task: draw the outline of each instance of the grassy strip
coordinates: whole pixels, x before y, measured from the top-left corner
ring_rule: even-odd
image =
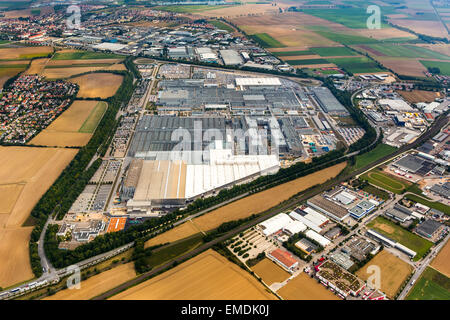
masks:
[[[109,53],[94,52],[86,51],[77,51],[75,52],[63,52],[65,53],[59,52],[55,53],[53,60],[73,60],[94,59],[122,59],[125,57],[120,55]]]
[[[374,162],[379,159],[396,151],[398,149],[397,148],[384,144],[379,144],[376,148],[360,156],[356,156],[356,163],[354,167],[354,169],[358,169],[364,167],[373,162]]]
[[[374,220],[370,222],[367,226],[388,237],[392,239],[409,248],[417,253],[413,260],[417,261],[424,256],[433,245],[433,243],[423,238],[404,229],[399,225],[381,216],[379,216]],[[384,228],[379,228],[381,224]],[[386,230],[391,230],[391,232],[387,232]]]
[[[304,50],[302,51],[288,51],[278,52],[274,52],[271,54],[278,57],[289,56],[295,56],[308,55],[312,55],[315,53],[313,52],[308,50]]]
[[[83,133],[93,133],[104,114],[108,106],[107,103],[103,102],[99,102],[91,112],[81,127],[78,132]]]
[[[283,44],[266,33],[257,33],[259,34],[255,34],[248,36],[251,38],[264,48],[280,48],[285,47],[287,46]]]
[[[298,60],[287,60],[287,62],[291,65],[310,65],[325,64],[329,64],[329,62],[327,60],[323,59],[302,59]]]
[[[406,298],[406,300],[450,300],[450,279],[436,270],[429,267],[427,267],[414,286]]]
[[[446,215],[450,215],[450,206],[440,202],[435,202],[424,199],[423,198],[416,195],[410,194],[408,194],[404,197],[407,199],[424,205],[429,207],[440,211],[446,214]]]

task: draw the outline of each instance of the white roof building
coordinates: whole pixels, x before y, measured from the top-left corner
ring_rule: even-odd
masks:
[[[308,238],[313,240],[317,242],[323,247],[325,247],[331,243],[331,241],[322,236],[316,232],[312,230],[308,230],[305,234]]]
[[[280,86],[281,84],[280,79],[278,78],[272,78],[266,77],[268,78],[237,78],[235,79],[237,87],[238,86],[242,86],[240,87],[247,86]]]
[[[313,222],[307,219],[294,211],[292,211],[289,215],[291,218],[301,222],[307,226],[309,228],[317,232],[320,232],[322,229],[317,225]]]
[[[292,220],[289,224],[283,227],[283,231],[284,231],[292,235],[296,234],[300,232],[304,232],[307,228],[302,222],[296,220]]]
[[[268,236],[281,230],[286,226],[288,226],[292,221],[292,219],[287,215],[283,213],[281,213],[259,224],[265,236]]]
[[[308,213],[308,214],[303,217],[307,219],[309,220],[319,227],[329,222],[329,219],[325,216],[321,214],[315,210],[309,207],[306,208],[302,210]]]

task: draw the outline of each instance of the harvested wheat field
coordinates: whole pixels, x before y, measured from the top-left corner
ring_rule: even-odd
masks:
[[[197,227],[204,231],[212,230],[225,222],[239,219],[268,210],[283,201],[288,199],[294,195],[313,186],[324,182],[338,175],[345,167],[347,163],[341,163],[336,165],[272,188],[241,199],[205,214],[192,220]],[[178,226],[147,241],[145,245],[147,247],[163,243],[176,241],[196,233],[194,228],[186,228],[184,225],[191,222],[187,222]]]
[[[378,266],[380,268],[381,276],[381,289],[390,299],[394,298],[397,292],[403,283],[413,270],[412,266],[386,250],[382,250],[362,268],[355,273],[361,280],[367,281],[369,277],[373,273],[367,273],[368,267],[372,265]]]
[[[104,99],[110,97],[114,95],[121,84],[123,80],[123,76],[109,73],[93,73],[70,79],[70,81],[79,85],[80,87],[77,97],[86,98],[99,98]]]
[[[450,44],[416,44],[416,46],[423,47],[428,49],[445,55],[450,56]]]
[[[55,68],[48,68],[44,69],[42,75],[49,79],[56,79],[67,78],[75,75],[94,71],[109,70],[113,71],[114,70],[125,70],[125,66],[122,64],[114,64],[107,66],[91,66],[75,67],[61,68],[63,67]]]
[[[80,101],[78,100],[73,102],[71,106],[65,111],[45,129],[42,131],[27,144],[32,145],[39,145],[59,147],[66,147],[71,146],[80,147],[87,144],[101,119],[107,107],[106,102],[92,101]],[[85,126],[92,127],[92,130],[82,130]]]
[[[45,56],[52,52],[52,48],[47,46],[43,46],[41,47],[25,47],[5,48],[1,48],[0,51],[0,55],[1,59],[19,59],[28,60],[34,57],[41,56]]]
[[[442,95],[438,92],[419,90],[414,90],[412,91],[397,91],[404,99],[411,103],[428,102],[433,102],[436,98],[440,98],[441,96]]]
[[[97,275],[95,275],[81,282],[81,289],[65,289],[56,293],[56,294],[45,298],[42,300],[88,300],[116,287],[123,283],[136,277],[136,273],[134,267],[134,263],[130,262],[113,268]]]
[[[168,271],[142,283],[112,297],[113,300],[181,300],[185,299],[194,300],[273,300],[277,299],[273,294],[269,293],[264,286],[248,273],[216,252],[211,249],[195,257]]]
[[[330,291],[320,284],[315,280],[310,277],[305,273],[301,273],[301,274],[289,281],[287,284],[277,291],[277,294],[281,296],[284,300],[339,300],[339,298]]]
[[[445,245],[434,259],[431,264],[431,266],[448,277],[450,277],[450,241],[448,241]]]
[[[6,288],[13,285],[33,278],[34,275],[31,269],[29,257],[29,246],[30,235],[33,227],[18,227],[3,229],[0,226],[0,287]]]
[[[251,268],[268,286],[272,285],[273,283],[277,283],[282,282],[289,278],[291,275],[269,259],[266,258],[261,261]]]
[[[396,19],[391,19],[390,22],[401,27],[407,28],[417,33],[431,36],[436,37],[448,38],[448,34],[444,26],[440,21],[422,20],[397,19]]]
[[[25,72],[25,74],[41,74],[50,59],[48,58],[43,58],[41,59],[36,59],[32,61],[30,66]]]
[[[78,147],[85,146],[89,141],[93,134],[88,133],[72,132],[64,132],[43,130],[34,138],[27,144],[31,145],[40,146],[65,147]]]
[[[383,66],[392,70],[398,74],[402,75],[406,75],[418,77],[425,77],[425,73],[427,70],[419,61],[414,59],[394,58],[390,58],[378,57],[377,59]]]
[[[82,64],[80,65],[99,64],[108,64],[110,65],[118,63],[124,60],[122,59],[86,59],[64,60],[57,60],[53,59],[49,61],[48,65],[49,67],[56,66],[71,66],[75,65],[76,66]],[[68,53],[68,51],[59,51],[59,53]]]
[[[0,68],[0,88],[2,88],[5,83],[8,79],[13,77],[15,76],[19,73],[25,70],[26,67],[10,67],[12,68],[7,67],[9,68]]]
[[[78,150],[69,149],[16,147],[0,147],[0,180],[2,184],[0,188],[1,209],[0,220],[0,287],[7,287],[19,282],[27,280],[33,277],[30,265],[28,244],[32,227],[21,227],[29,216],[32,209],[43,195],[73,158]]]
[[[22,186],[19,198],[16,193],[11,193],[10,196],[17,200],[15,205],[9,213],[10,215],[6,227],[16,227],[22,225],[28,217],[33,207],[44,193],[51,185],[76,154],[77,150],[53,148],[13,147],[0,147],[0,162],[2,165],[0,168],[0,180],[3,185],[9,184],[10,185],[17,184]],[[7,202],[15,200],[7,200]]]

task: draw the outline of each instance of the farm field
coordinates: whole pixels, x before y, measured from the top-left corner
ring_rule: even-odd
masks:
[[[249,36],[258,43],[264,48],[277,48],[286,47],[286,46],[266,33],[259,33]]]
[[[404,196],[406,199],[414,201],[443,212],[448,215],[450,215],[450,206],[447,205],[441,202],[437,202],[431,201],[428,200],[413,194],[408,194]]]
[[[444,275],[432,268],[427,267],[414,286],[406,298],[406,300],[450,300],[450,279]]]
[[[43,58],[41,59],[36,59],[30,62],[32,63],[26,71],[25,74],[30,74],[28,75],[37,74],[41,74],[47,64],[50,60],[49,58]]]
[[[375,169],[361,176],[362,179],[367,181],[372,184],[397,194],[403,193],[411,184],[411,183],[407,181],[381,171]]]
[[[301,274],[289,281],[287,284],[277,291],[277,294],[281,296],[283,299],[290,300],[339,300],[339,298],[330,291],[320,284],[315,280],[310,277],[305,273],[301,273]]]
[[[450,277],[450,262],[449,264],[450,258],[450,242],[449,240],[434,259],[431,264],[432,267],[442,273],[448,277]]]
[[[443,75],[450,76],[450,62],[436,61],[434,61],[420,60],[420,63],[424,65],[427,68],[439,68],[440,70],[440,74]]]
[[[110,64],[112,65],[100,66],[92,66],[70,67],[46,68],[43,70],[42,75],[49,79],[55,79],[68,78],[80,74],[96,71],[111,70],[109,71],[120,70],[126,70],[125,66],[122,64]]]
[[[134,262],[123,264],[101,273],[93,276],[81,282],[81,288],[72,290],[68,289],[62,290],[51,296],[45,298],[42,300],[88,300],[116,287],[123,283],[136,277],[136,273],[134,269]]]
[[[379,215],[378,217],[366,225],[368,228],[372,228],[376,231],[405,246],[417,253],[413,260],[417,261],[432,247],[433,243],[417,235],[406,230],[387,219]]]
[[[397,74],[424,78],[425,76],[424,72],[428,71],[418,60],[412,59],[397,58],[387,57],[378,57],[377,59],[383,66],[392,70],[397,73]]]
[[[346,47],[314,47],[310,48],[310,50],[315,53],[323,57],[342,56],[350,56],[359,55],[356,52]]]
[[[391,299],[393,299],[402,284],[413,271],[413,267],[409,264],[398,258],[386,250],[382,250],[362,268],[355,273],[361,280],[367,281],[371,274],[367,272],[368,267],[372,265],[378,266],[380,268],[381,280],[380,286],[382,291]]]
[[[286,59],[286,60],[289,64],[294,66],[313,65],[329,64],[329,62],[327,60],[323,59],[297,59],[293,60],[289,59]]]
[[[70,60],[103,59],[123,59],[123,56],[115,54],[109,53],[91,52],[87,51],[65,50],[64,51],[56,52],[53,58],[53,60]]]
[[[331,63],[333,63],[347,72],[355,74],[362,73],[370,73],[383,72],[384,70],[379,68],[377,64],[368,58],[366,57],[349,57],[347,58],[328,58],[327,60]]]
[[[378,43],[379,41],[375,39],[362,36],[353,34],[337,33],[329,31],[322,31],[318,30],[320,31],[316,31],[316,33],[327,39],[337,42],[344,45],[366,44],[374,43]]]
[[[446,60],[450,60],[449,56],[421,47],[412,45],[397,45],[384,43],[382,44],[371,44],[357,47],[376,55],[383,56],[397,57],[410,58],[438,59]]]
[[[379,144],[376,148],[362,155],[358,156],[356,156],[356,163],[354,167],[356,169],[358,169],[370,164],[371,163],[381,158],[394,152],[397,148],[384,144]]]
[[[69,81],[78,84],[80,88],[78,92],[77,97],[84,98],[99,98],[104,99],[110,97],[114,95],[121,84],[124,76],[110,73],[94,73],[85,75],[84,75],[70,79]]]
[[[277,282],[282,282],[289,278],[291,275],[276,264],[268,258],[264,258],[264,259],[251,268],[265,283],[269,286]]]
[[[303,11],[307,14],[315,16],[333,22],[341,24],[349,28],[356,29],[362,29],[367,28],[367,18],[368,16],[364,8],[346,8],[340,9],[328,9],[324,10],[318,9],[306,9]],[[383,28],[390,26],[382,22],[381,27]]]
[[[220,299],[233,300],[269,300],[275,300],[276,298],[273,294],[269,293],[264,286],[248,273],[213,250],[208,250],[166,272],[126,290],[109,299],[116,300],[141,300],[145,299],[168,300],[180,300],[184,299],[197,300]]]
[[[32,46],[34,47],[24,47],[4,48],[0,48],[0,54],[1,60],[29,60],[35,57],[42,57],[46,56],[52,52],[52,48],[46,46],[38,47]]]
[[[436,98],[440,98],[441,94],[438,92],[419,90],[406,91],[400,90],[396,92],[398,93],[406,100],[411,103],[428,102],[433,102]]]
[[[68,146],[83,146],[87,144],[101,119],[107,107],[105,102],[91,100],[89,101],[74,101],[71,106],[58,117],[52,124],[42,131],[27,144],[32,145],[39,145],[65,147]]]
[[[264,4],[246,3],[241,5],[227,6],[221,5],[216,8],[213,6],[204,6],[207,8],[202,10],[198,10],[192,13],[200,16],[213,17],[223,17],[228,18],[244,16],[257,15],[267,15],[276,14],[279,12],[279,8],[287,7],[287,5],[280,3],[276,6],[272,6],[270,3]],[[193,7],[199,7],[198,5]]]
[[[441,22],[437,20],[432,21],[430,20],[421,20],[399,19],[389,19],[390,22],[401,27],[409,29],[417,33],[435,37],[447,38],[448,36],[445,28]]]
[[[21,227],[29,216],[32,209],[39,200],[77,153],[77,150],[69,149],[21,147],[0,147],[0,161],[2,165],[0,169],[0,197],[2,201],[0,219],[0,263],[0,287],[7,287],[19,282],[27,280],[33,277],[30,265],[28,244],[32,227]]]
[[[147,241],[145,245],[147,247],[163,243],[172,242],[192,235],[199,232],[199,229],[205,231],[211,230],[218,227],[222,223],[247,217],[253,214],[262,212],[271,208],[283,201],[288,199],[294,195],[313,186],[324,182],[338,175],[345,167],[347,163],[343,163],[321,170],[311,174],[272,188],[249,196],[226,205],[194,219],[182,224]]]
[[[0,88],[2,88],[5,83],[8,79],[13,77],[15,76],[26,69],[28,65],[26,64],[16,64],[14,65],[0,65]]]

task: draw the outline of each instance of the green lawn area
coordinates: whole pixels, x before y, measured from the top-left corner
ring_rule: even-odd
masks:
[[[273,55],[278,57],[281,56],[294,56],[309,55],[313,55],[314,53],[314,52],[307,50],[303,50],[305,51],[292,51],[274,52],[272,53]]]
[[[420,203],[431,208],[433,208],[442,212],[448,215],[450,215],[450,206],[440,202],[435,202],[424,199],[423,198],[416,195],[410,194],[406,194],[405,198],[412,201]]]
[[[379,68],[377,64],[373,61],[366,57],[353,57],[349,58],[332,58],[326,59],[330,62],[335,64],[339,67],[345,70],[346,72],[355,74],[356,73],[364,73],[381,72],[385,71],[383,69]]]
[[[356,157],[356,163],[354,167],[354,169],[358,169],[370,164],[371,163],[383,157],[392,153],[397,150],[397,148],[384,144],[379,144],[376,148],[362,155]]]
[[[311,50],[311,51],[323,57],[336,56],[353,56],[359,54],[354,51],[346,47],[314,47],[309,49]]]
[[[79,130],[79,132],[84,133],[94,133],[95,129],[96,129],[98,124],[103,116],[108,106],[106,102],[99,102],[91,112]]]
[[[298,60],[287,60],[285,61],[291,65],[309,65],[324,64],[328,64],[328,61],[324,59],[302,59]]]
[[[418,254],[412,260],[417,261],[424,256],[424,255],[433,245],[433,243],[399,226],[393,222],[379,215],[376,219],[367,224],[367,226],[384,235],[395,241],[396,241],[414,251]]]
[[[3,44],[7,44],[11,42],[12,41],[6,40],[0,40],[0,45]]]
[[[286,47],[286,46],[266,33],[257,33],[259,34],[254,34],[249,36],[264,48],[279,48]]]
[[[450,60],[450,57],[440,53],[433,51],[429,50],[429,49],[411,45],[397,45],[384,43],[382,44],[371,44],[367,46],[385,55],[393,57],[418,58],[431,59],[435,59]]]
[[[225,23],[221,21],[217,20],[212,20],[207,22],[222,30],[225,30],[229,32],[233,32],[235,31],[232,27]]]
[[[450,279],[444,275],[433,268],[427,267],[420,277],[416,282],[414,286],[406,298],[406,300],[450,300]]]
[[[305,9],[304,12],[311,15],[333,22],[339,23],[349,28],[358,29],[363,29],[367,28],[367,20],[370,15],[366,13],[366,8],[339,8],[337,9]],[[390,27],[386,24],[382,22],[381,27],[383,28]],[[385,11],[380,11],[385,15]]]
[[[123,56],[115,54],[109,53],[95,52],[83,51],[77,51],[75,52],[65,52],[63,53],[59,52],[55,53],[55,54],[53,58],[55,60],[73,60],[94,59],[119,59],[124,58]]]
[[[363,187],[362,190],[366,192],[376,196],[381,199],[386,200],[390,199],[389,198],[389,194],[385,191],[377,188],[369,184]]]
[[[314,31],[318,34],[333,41],[346,45],[365,44],[376,43],[380,42],[378,40],[357,35],[346,34],[342,33],[336,33],[328,31]]]
[[[397,194],[402,194],[411,184],[404,180],[391,175],[388,175],[380,171],[375,169],[361,176],[361,179],[366,180],[370,183],[374,185],[382,188]]]
[[[420,60],[421,64],[428,68],[439,68],[440,70],[440,74],[443,75],[450,76],[450,62],[429,61],[428,61],[422,60]]]
[[[152,253],[152,255],[146,258],[146,264],[153,268],[158,266],[164,263],[174,259],[181,255],[194,249],[203,243],[203,234],[198,234],[190,238],[186,239],[162,249],[155,249]]]

